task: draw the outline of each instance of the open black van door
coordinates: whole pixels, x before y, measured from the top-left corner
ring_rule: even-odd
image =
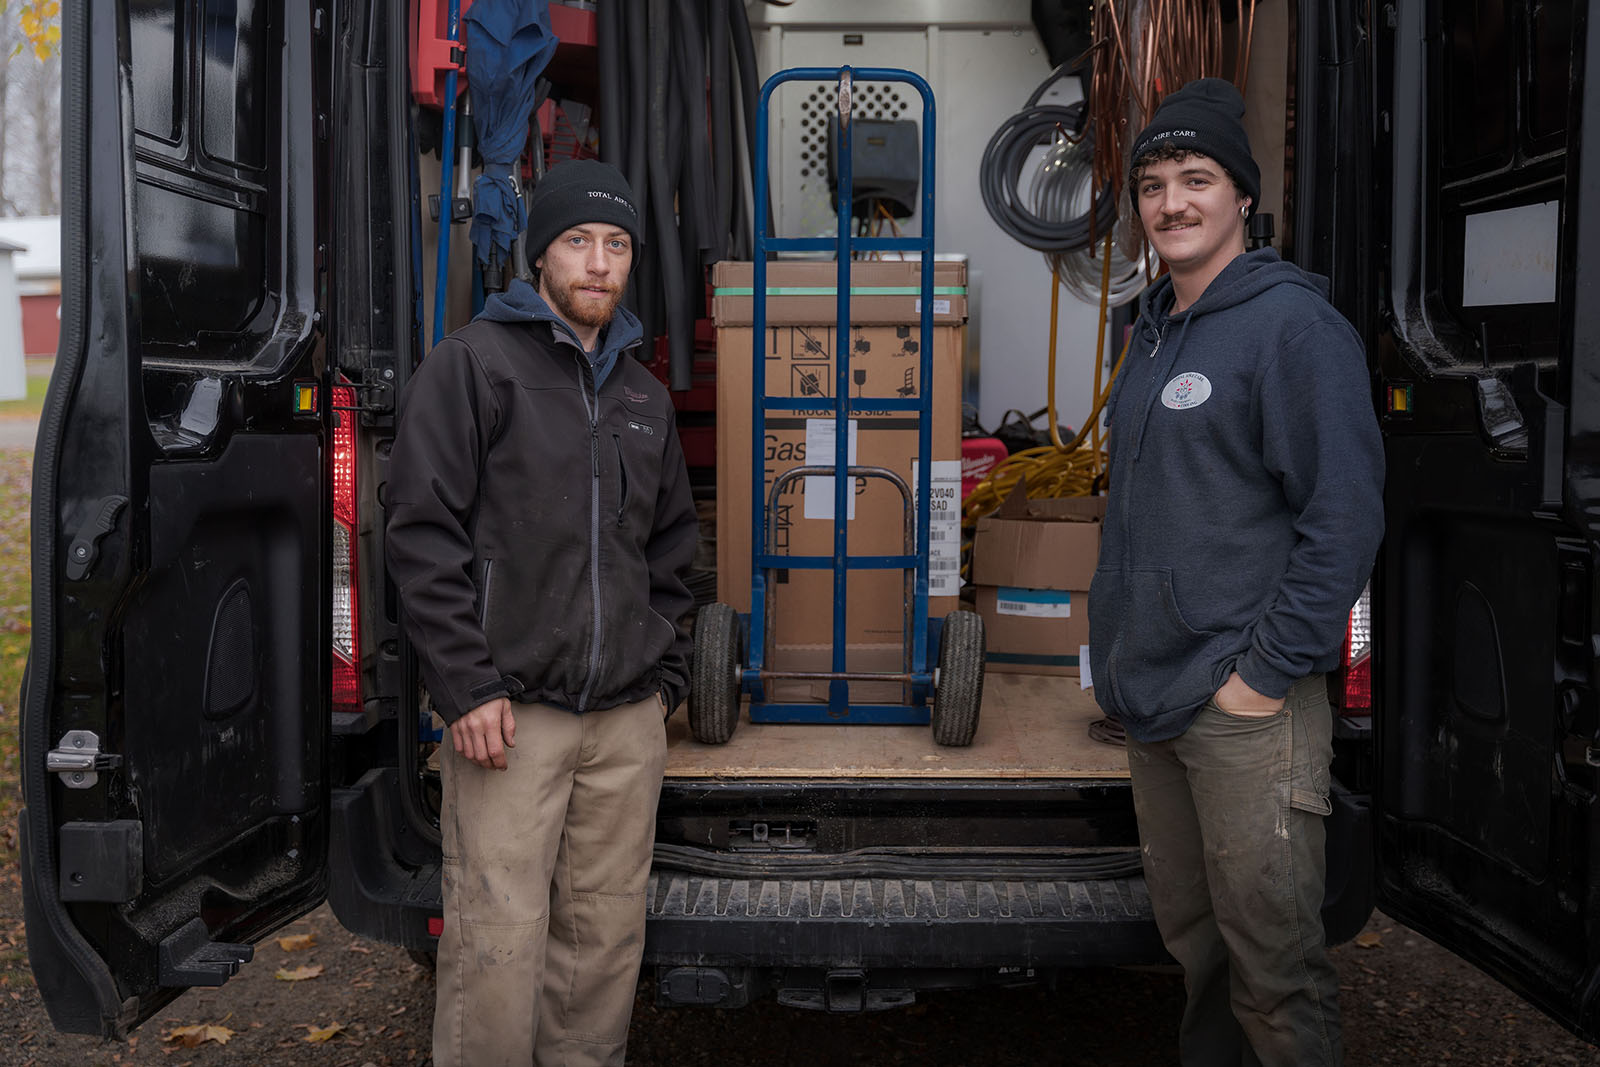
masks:
[[[1600,56],[1600,21],[1584,0],[1544,3],[1383,5],[1374,28],[1377,187],[1392,194],[1375,211],[1383,311],[1377,337],[1378,399],[1388,445],[1387,539],[1377,578],[1376,730],[1377,898],[1383,909],[1480,966],[1584,1038],[1600,1039],[1600,728],[1600,595],[1600,126],[1600,78],[1583,78],[1584,58]]]
[[[311,5],[234,0],[123,0],[63,6],[63,292],[61,346],[37,444],[33,505],[33,644],[23,702],[23,870],[28,946],[39,989],[57,1028],[119,1036],[189,986],[221,984],[251,952],[249,945],[325,896],[330,620],[329,424],[320,304],[323,125],[316,109],[328,31]]]

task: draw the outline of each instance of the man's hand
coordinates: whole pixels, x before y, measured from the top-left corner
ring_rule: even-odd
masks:
[[[510,701],[502,696],[472,709],[450,726],[456,752],[483,768],[502,770],[508,768],[504,748],[514,748],[515,722]]]
[[[1285,702],[1283,698],[1270,698],[1252,689],[1235,671],[1213,698],[1219,709],[1229,714],[1242,717],[1266,717],[1274,715],[1281,711]]]

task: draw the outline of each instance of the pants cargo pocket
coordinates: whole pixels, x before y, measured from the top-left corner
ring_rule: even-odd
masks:
[[[1292,708],[1293,746],[1290,803],[1293,808],[1322,817],[1331,814],[1330,782],[1332,710],[1326,695],[1325,675],[1317,674],[1301,680],[1292,689],[1285,706]]]

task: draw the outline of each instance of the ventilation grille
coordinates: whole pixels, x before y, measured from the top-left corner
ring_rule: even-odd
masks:
[[[827,175],[828,119],[830,113],[837,113],[838,97],[836,85],[822,85],[813,90],[801,101],[800,176],[809,177],[814,171],[819,175]],[[852,118],[895,120],[905,116],[920,115],[920,105],[914,110],[900,95],[900,83],[880,83],[860,82],[852,86]]]

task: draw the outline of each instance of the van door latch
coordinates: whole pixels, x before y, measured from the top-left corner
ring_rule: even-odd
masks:
[[[113,495],[101,501],[94,516],[83,524],[73,538],[69,548],[65,571],[68,580],[80,580],[87,576],[97,558],[99,543],[104,536],[115,528],[117,515],[128,502],[128,497]]]
[[[98,782],[98,772],[118,768],[123,761],[120,755],[100,751],[98,734],[87,730],[71,730],[63,735],[57,747],[47,752],[46,767],[48,772],[58,774],[67,788],[84,789],[93,787]]]

